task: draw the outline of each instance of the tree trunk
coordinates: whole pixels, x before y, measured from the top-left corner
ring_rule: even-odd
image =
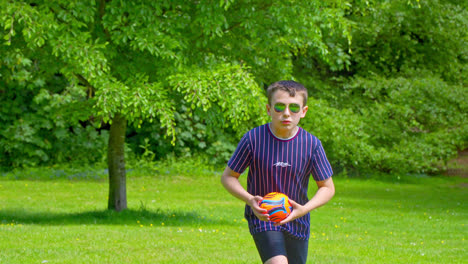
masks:
[[[109,138],[108,149],[108,154],[109,186],[108,209],[119,211],[127,209],[126,186],[126,178],[124,150],[124,146],[126,131],[126,124],[127,122],[125,118],[119,114],[116,114],[112,121]]]

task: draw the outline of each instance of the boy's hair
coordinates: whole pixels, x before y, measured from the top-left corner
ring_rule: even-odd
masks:
[[[293,97],[298,93],[302,94],[303,98],[303,105],[304,107],[307,103],[308,96],[308,92],[306,88],[301,84],[297,82],[290,80],[283,80],[274,83],[270,85],[267,89],[267,92],[268,102],[271,106],[271,101],[274,93],[279,90],[285,91],[288,92],[291,97]]]

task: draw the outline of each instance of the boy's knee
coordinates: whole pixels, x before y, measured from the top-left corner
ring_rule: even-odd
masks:
[[[288,264],[288,260],[287,260],[286,256],[280,255],[276,256],[275,256],[269,259],[264,263],[266,264]]]

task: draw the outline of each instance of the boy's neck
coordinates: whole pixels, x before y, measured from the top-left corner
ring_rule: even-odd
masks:
[[[274,136],[278,138],[283,140],[287,140],[293,138],[297,133],[299,129],[298,126],[295,127],[291,130],[283,130],[285,131],[279,130],[274,128],[270,122],[268,125],[270,130]]]

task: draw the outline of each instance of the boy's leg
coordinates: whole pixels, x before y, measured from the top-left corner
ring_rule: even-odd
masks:
[[[262,263],[264,263],[268,260],[272,259],[274,257],[283,256],[287,257],[285,237],[283,233],[278,231],[266,231],[264,232],[258,233],[253,236],[256,246],[262,260]]]
[[[308,251],[308,240],[299,240],[286,234],[285,237],[286,250],[289,264],[305,264],[307,259]]]

